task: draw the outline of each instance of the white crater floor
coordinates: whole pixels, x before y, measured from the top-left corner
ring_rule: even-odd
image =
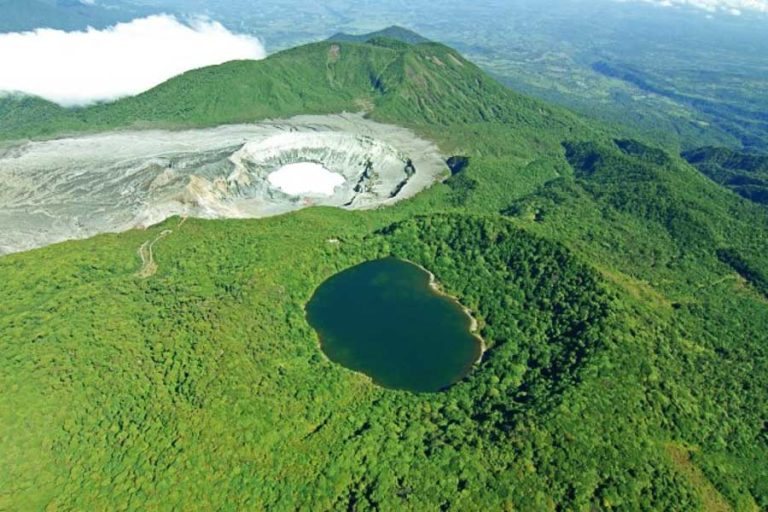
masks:
[[[119,131],[0,147],[0,254],[22,251],[61,241],[149,226],[175,215],[209,218],[254,218],[278,214],[313,205],[333,206],[351,209],[374,208],[408,198],[450,174],[444,158],[434,144],[401,127],[380,124],[354,114],[323,116],[300,116],[290,119],[185,131]]]
[[[288,195],[296,196],[309,195],[330,196],[334,194],[335,189],[346,181],[341,174],[331,172],[321,165],[313,162],[299,162],[285,165],[268,176],[269,183]]]

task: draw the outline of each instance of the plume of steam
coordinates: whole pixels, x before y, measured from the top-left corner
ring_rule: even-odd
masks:
[[[91,28],[84,31],[72,32],[41,28],[32,32],[0,34],[0,91],[18,92],[39,96],[66,106],[84,105],[136,94],[147,90],[172,77],[188,70],[238,59],[263,59],[266,53],[260,41],[255,37],[232,33],[219,23],[204,19],[197,19],[186,24],[169,15],[157,15],[118,24],[102,31]]]

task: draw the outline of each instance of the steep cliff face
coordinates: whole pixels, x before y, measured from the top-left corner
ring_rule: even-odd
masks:
[[[364,120],[359,115],[338,116],[303,116],[286,120],[202,130],[117,132],[25,144],[7,149],[0,156],[0,202],[8,206],[0,214],[0,253],[14,252],[69,239],[151,225],[176,214],[208,218],[264,217],[312,205],[365,208],[387,204],[412,196],[449,172],[436,146],[405,129]],[[331,194],[310,193],[289,196],[269,182],[269,175],[286,165],[312,161],[345,179]]]

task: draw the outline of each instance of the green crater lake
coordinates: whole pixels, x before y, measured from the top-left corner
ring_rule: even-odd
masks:
[[[394,257],[364,263],[346,270],[325,281],[317,290],[307,306],[307,317],[310,324],[319,334],[322,349],[331,360],[348,368],[368,375],[380,386],[417,392],[435,392],[454,384],[469,372],[482,353],[482,342],[471,330],[473,321],[457,301],[440,293],[431,286],[431,275],[418,266]]]

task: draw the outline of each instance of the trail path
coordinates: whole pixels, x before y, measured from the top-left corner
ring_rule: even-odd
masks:
[[[172,230],[164,230],[153,240],[144,242],[137,251],[142,261],[142,267],[137,274],[138,277],[146,279],[156,274],[158,267],[154,259],[153,252],[154,245],[158,242],[172,233]]]
[[[701,290],[707,288],[711,288],[721,284],[727,281],[733,280],[734,281],[738,281],[737,275],[727,275],[715,281],[705,283],[698,285],[697,290]]]

